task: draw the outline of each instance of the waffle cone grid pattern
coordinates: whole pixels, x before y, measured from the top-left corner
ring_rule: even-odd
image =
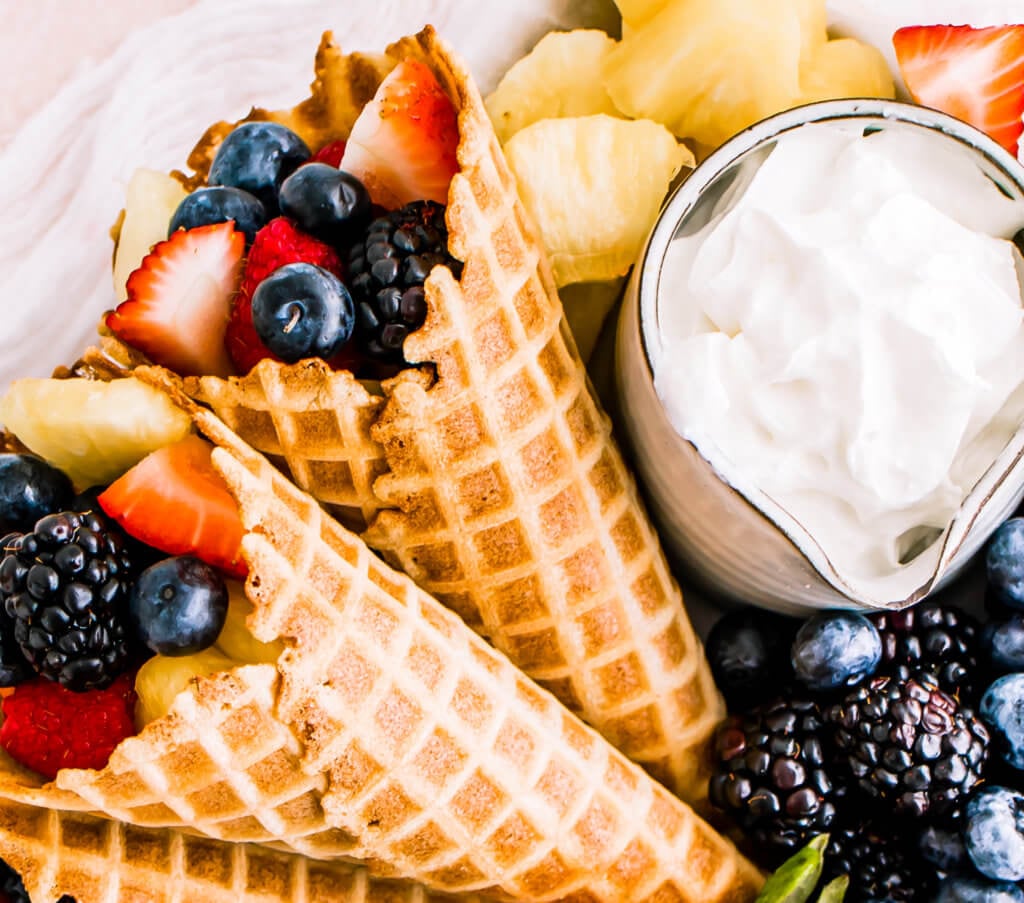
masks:
[[[0,800],[0,856],[22,876],[30,898],[38,903],[52,903],[67,893],[79,903],[318,903],[429,903],[454,900],[448,895],[435,895],[416,885],[374,878],[364,867],[338,861],[324,862],[249,844],[230,844],[168,829],[141,828],[89,815]],[[479,903],[476,896],[459,897],[461,903]]]
[[[297,483],[331,504],[344,503],[372,521],[365,539],[613,742],[686,799],[699,802],[706,795],[707,743],[724,709],[646,513],[586,378],[546,262],[477,91],[462,67],[429,29],[388,49],[389,59],[418,58],[434,71],[459,110],[459,172],[452,182],[447,213],[450,251],[466,263],[459,283],[441,266],[427,279],[428,319],[406,342],[407,357],[431,366],[405,372],[383,385],[385,400],[367,394],[349,375],[303,364],[312,389],[286,400],[289,368],[266,362],[240,381],[204,378],[190,388],[256,448],[286,462]],[[319,448],[312,459],[300,449],[303,432],[334,420],[339,434],[330,454]],[[341,416],[372,424],[369,437],[353,435]],[[317,483],[330,482],[333,469],[346,493],[327,496]],[[350,473],[379,476],[376,481],[350,480]],[[348,408],[333,407],[341,396]]]
[[[256,607],[251,626],[258,639],[284,638],[288,647],[279,661],[280,685],[272,666],[249,666],[215,678],[178,698],[177,711],[157,728],[123,743],[103,772],[62,772],[57,783],[100,811],[128,822],[184,825],[225,839],[279,841],[299,852],[366,859],[373,871],[448,892],[478,891],[495,899],[619,901],[742,901],[754,898],[761,878],[736,850],[687,807],[622,756],[404,576],[394,572],[258,455],[239,445],[214,457],[239,505],[248,533],[243,546],[252,571],[247,589]],[[234,437],[217,435],[218,421],[199,411],[202,430],[223,445]],[[233,700],[217,680],[248,684]]]

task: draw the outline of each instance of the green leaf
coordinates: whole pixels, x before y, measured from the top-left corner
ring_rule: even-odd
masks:
[[[844,898],[849,884],[849,878],[846,874],[836,878],[823,888],[818,898],[817,903],[843,903]]]
[[[824,852],[828,843],[828,835],[820,835],[788,860],[767,880],[755,903],[806,903],[810,898],[822,873],[824,861]]]

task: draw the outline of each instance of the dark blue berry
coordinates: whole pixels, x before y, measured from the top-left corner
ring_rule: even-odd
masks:
[[[942,881],[937,895],[932,903],[1024,903],[1024,891],[1012,883],[1004,882],[992,882],[972,876],[956,876]]]
[[[215,642],[225,622],[228,606],[228,592],[223,578],[215,568],[191,556],[179,556],[156,563],[141,573],[129,599],[129,616],[139,638],[152,652],[172,656],[188,655],[206,649]]]
[[[1018,881],[1024,879],[1024,795],[1004,787],[983,787],[968,801],[965,812],[964,838],[968,853],[976,869],[988,878],[1003,881]]]
[[[1024,674],[1008,674],[994,681],[983,696],[980,707],[981,718],[990,728],[995,749],[1002,759],[1015,768],[1024,769]]]
[[[309,357],[332,358],[352,336],[355,320],[354,305],[346,287],[337,277],[322,268],[306,263],[294,263],[280,268],[258,285],[252,299],[253,324],[258,335],[267,348],[284,361],[292,363]]]
[[[991,622],[984,627],[981,637],[981,648],[990,669],[996,673],[1024,671],[1024,614],[1014,614],[1005,619]]]
[[[810,689],[824,691],[857,684],[874,673],[878,666],[882,653],[880,636],[874,625],[865,616],[850,612],[831,612],[814,616],[801,627],[793,643],[791,656],[795,676]]]
[[[345,245],[366,229],[370,221],[372,208],[370,196],[363,183],[350,174],[323,163],[310,163],[300,167],[284,181],[280,189],[279,200],[281,212],[295,221],[301,229],[329,243]]]
[[[198,189],[184,198],[172,217],[168,231],[169,235],[180,229],[188,230],[201,226],[234,221],[236,228],[245,234],[247,246],[251,245],[256,233],[267,221],[266,211],[261,201],[248,192],[238,188],[223,186],[212,186]]]
[[[66,508],[74,494],[70,480],[61,472],[38,457],[25,454],[0,454],[0,534],[14,531],[29,532],[39,518]]]
[[[957,872],[969,866],[969,862],[962,835],[958,826],[927,825],[918,836],[918,850],[922,859],[942,872]]]
[[[715,624],[707,637],[706,652],[716,683],[733,710],[744,710],[778,693],[792,676],[789,653],[798,624],[797,620],[756,608],[742,608],[728,613]]]
[[[989,584],[997,599],[1006,605],[1024,610],[1024,517],[1014,517],[1003,523],[993,535],[987,548],[986,563]]]
[[[274,122],[248,122],[240,125],[227,135],[218,149],[210,169],[208,180],[209,185],[224,185],[242,189],[257,197],[262,203],[269,219],[278,214],[278,192],[283,181],[300,165],[310,157],[310,150],[301,138],[289,129]]]

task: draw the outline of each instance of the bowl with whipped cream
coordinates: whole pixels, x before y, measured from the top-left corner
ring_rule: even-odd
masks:
[[[1024,168],[994,141],[959,120],[922,107],[878,99],[816,103],[767,119],[733,138],[701,163],[670,198],[653,229],[627,290],[617,333],[616,372],[625,427],[646,493],[668,548],[690,574],[718,594],[780,610],[832,607],[902,608],[950,582],[1024,496],[1024,259],[1012,239],[1024,237]]]

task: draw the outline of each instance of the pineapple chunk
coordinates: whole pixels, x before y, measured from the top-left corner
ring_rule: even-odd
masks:
[[[671,180],[683,165],[692,165],[692,155],[663,127],[651,121],[627,121],[602,114],[580,118],[548,119],[537,122],[516,134],[505,147],[507,159],[517,178],[522,199],[533,216],[552,261],[556,282],[561,286],[576,282],[599,281],[624,275],[635,260],[656,217]]]
[[[186,196],[186,191],[178,181],[163,173],[139,168],[132,176],[126,189],[126,204],[114,259],[113,274],[114,286],[118,301],[124,301],[127,296],[126,284],[128,278],[150,251],[154,244],[167,238],[170,221],[180,203]]]
[[[827,30],[828,20],[825,0],[794,0],[797,15],[800,25],[802,39],[801,41],[800,60],[802,65],[813,52],[828,40]]]
[[[818,46],[801,65],[801,101],[807,103],[821,100],[860,97],[875,97],[891,99],[896,95],[892,74],[882,53],[876,48],[853,39],[836,39]]]
[[[284,648],[281,642],[263,643],[256,639],[247,626],[247,618],[254,608],[245,593],[243,584],[237,581],[225,581],[229,591],[229,605],[226,620],[215,644],[218,649],[235,661],[251,664],[276,662]]]
[[[136,674],[135,689],[138,697],[135,709],[136,728],[140,730],[153,721],[167,714],[176,697],[196,678],[231,669],[236,663],[214,647],[191,655],[172,657],[157,655],[145,662]]]
[[[151,452],[182,439],[192,431],[191,418],[160,391],[132,378],[104,382],[79,378],[67,379],[26,378],[14,381],[0,403],[0,421],[31,450],[65,473],[79,487],[107,484],[120,476]]]
[[[704,145],[717,146],[737,132],[759,120],[787,108],[800,96],[800,59],[806,45],[813,44],[813,36],[804,39],[804,27],[817,30],[819,21],[809,0],[675,0],[642,27],[632,31],[608,57],[605,67],[605,85],[619,110],[631,117],[652,119],[665,125],[678,136],[694,139]]]
[[[545,36],[530,53],[512,66],[485,103],[500,141],[504,144],[517,132],[536,121],[547,118],[582,116],[601,113],[616,114],[616,109],[602,84],[601,73],[605,60],[617,43],[601,30],[581,30],[567,32],[553,32]]]
[[[605,320],[622,292],[624,281],[623,277],[603,282],[583,282],[565,286],[559,292],[567,320],[582,359],[585,363],[590,359],[601,333]]]
[[[665,7],[672,0],[615,0],[616,5],[622,17],[624,26],[631,29],[639,27],[649,21]]]

